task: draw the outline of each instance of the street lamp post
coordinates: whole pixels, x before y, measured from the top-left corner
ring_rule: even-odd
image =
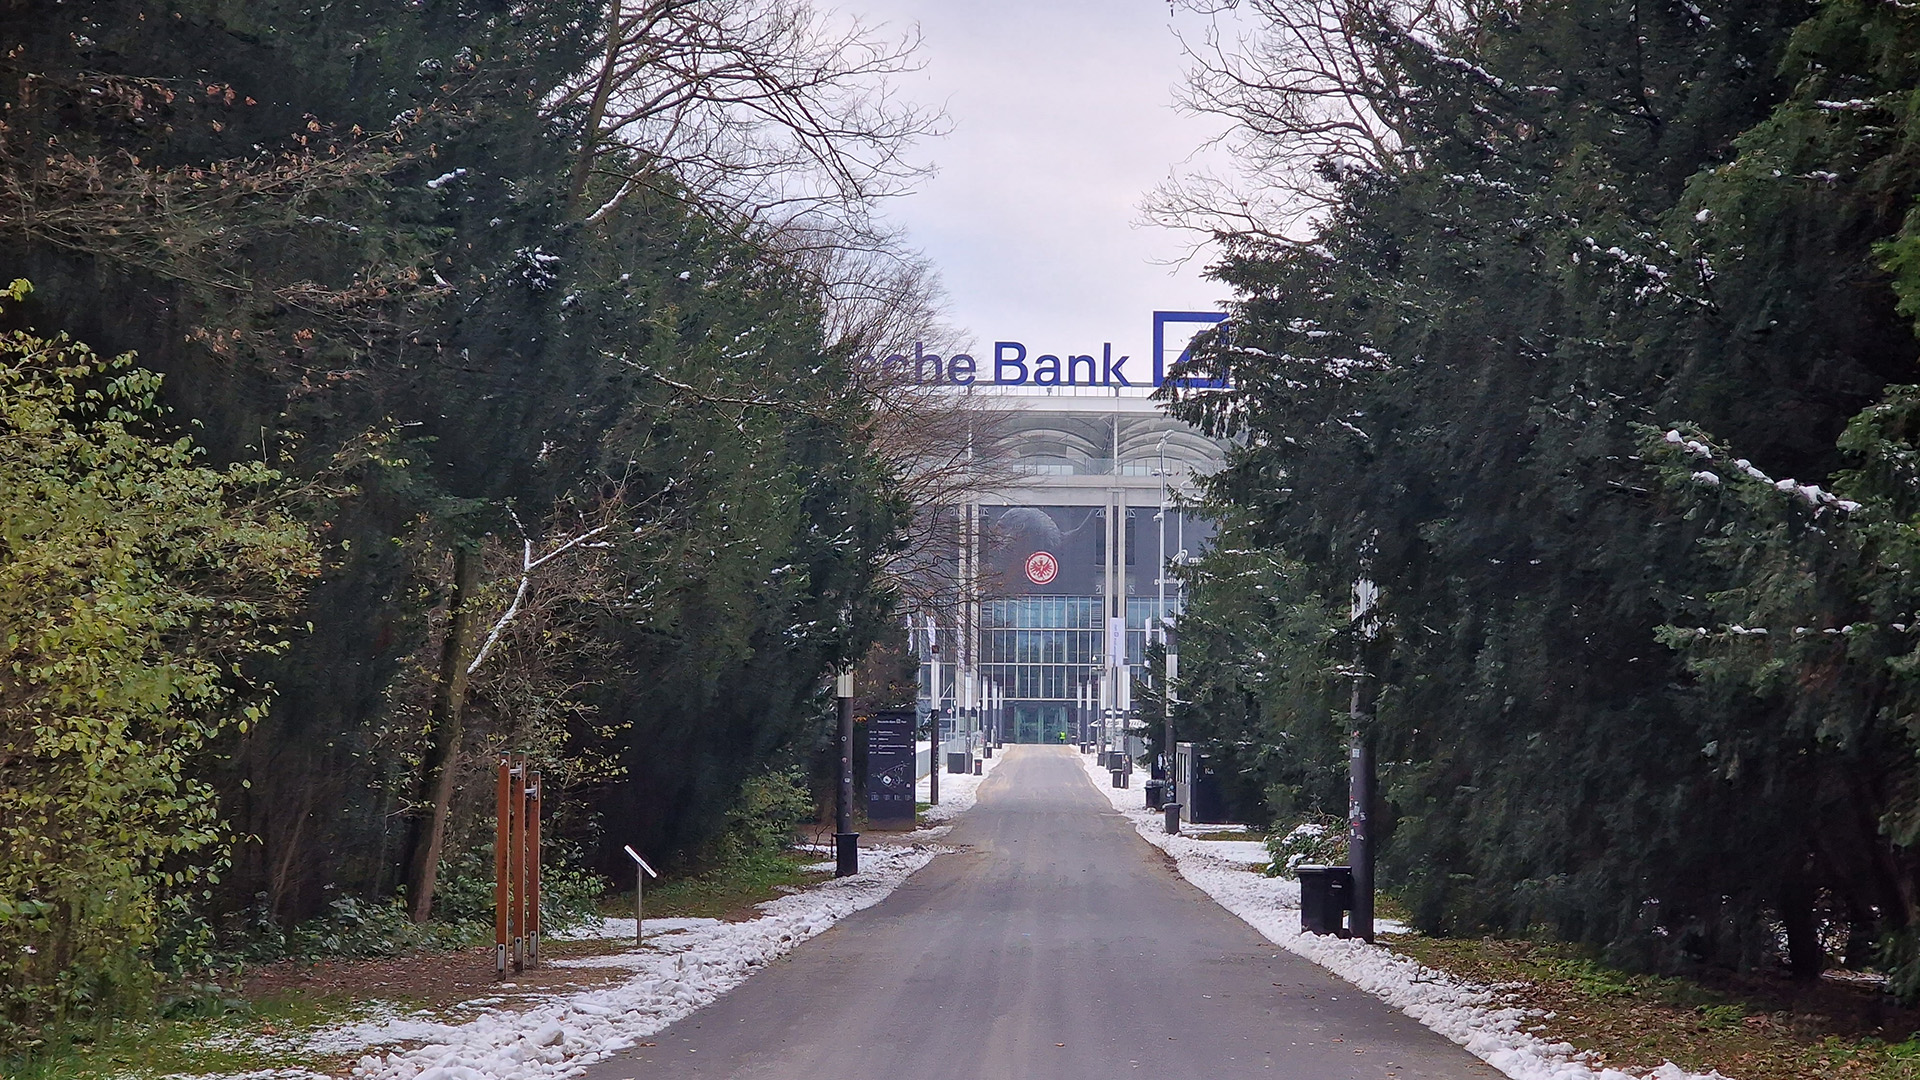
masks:
[[[1005,697],[1004,688],[996,683],[993,688],[993,699],[992,740],[996,749],[1003,745],[1005,718]]]
[[[996,684],[983,678],[982,685],[980,735],[982,747],[982,757],[991,758],[993,751],[993,734],[997,719],[997,704],[998,688]]]
[[[938,805],[940,801],[939,792],[939,779],[941,768],[939,760],[939,734],[941,723],[941,711],[936,707],[928,712],[929,758],[930,769],[927,777],[929,788],[928,805]]]
[[[1110,706],[1108,695],[1111,680],[1108,672],[1103,670],[1096,692],[1095,715],[1098,728],[1097,744],[1103,768],[1107,760],[1106,756],[1109,750],[1109,734]]]
[[[931,671],[931,681],[929,721],[930,733],[930,766],[929,777],[930,805],[939,805],[939,747],[940,713],[942,694],[937,628],[933,616],[929,615],[927,619],[928,643]]]
[[[983,690],[982,680],[974,669],[968,668],[966,675],[966,692],[967,702],[965,732],[967,749],[970,755],[975,741],[975,737],[981,725]]]
[[[1362,573],[1353,587],[1352,620],[1357,631],[1356,660],[1350,707],[1349,865],[1353,881],[1351,933],[1370,943],[1374,940],[1374,848],[1371,832],[1371,811],[1374,805],[1376,783],[1373,738],[1374,685],[1371,677],[1372,645],[1379,632],[1378,587],[1370,578],[1371,544],[1362,556]]]
[[[1164,721],[1163,734],[1163,775],[1166,786],[1163,790],[1167,801],[1175,801],[1178,796],[1174,778],[1174,726],[1175,684],[1178,677],[1178,656],[1176,643],[1163,622],[1161,631],[1165,663],[1165,674],[1163,692]]]
[[[1077,690],[1074,698],[1077,741],[1083,754],[1089,741],[1089,724],[1087,706],[1088,683],[1083,682]]]
[[[837,676],[839,773],[836,791],[836,878],[858,874],[858,834],[852,830],[853,774],[853,670],[849,668]]]
[[[997,683],[985,682],[983,689],[983,705],[982,736],[983,750],[991,750],[998,721],[998,705],[999,689]]]

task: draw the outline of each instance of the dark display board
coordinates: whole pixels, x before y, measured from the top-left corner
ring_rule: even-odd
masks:
[[[914,709],[891,709],[877,712],[867,721],[868,817],[870,824],[912,824],[915,819],[916,756],[915,747],[917,717]]]
[[[1011,507],[1007,508],[982,508],[989,545],[988,563],[994,594],[1002,596],[1053,595],[1097,595],[1103,574],[1105,513],[1098,507]]]
[[[1099,507],[1019,506],[981,508],[986,536],[986,561],[991,595],[1009,597],[1048,595],[1091,596],[1103,593],[1109,543],[1105,510]],[[1199,557],[1215,533],[1212,523],[1171,507],[1162,516],[1156,506],[1131,507],[1123,520],[1126,548],[1123,568],[1129,596],[1153,595],[1156,570],[1162,551],[1171,561],[1184,546],[1191,557]]]

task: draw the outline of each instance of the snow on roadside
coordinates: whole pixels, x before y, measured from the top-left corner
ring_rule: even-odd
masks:
[[[571,960],[548,960],[549,967],[630,968],[634,974],[622,985],[537,999],[532,1007],[493,1007],[470,1020],[455,1024],[426,1013],[405,1014],[383,1006],[356,1020],[321,1030],[282,1052],[335,1056],[363,1053],[348,1075],[367,1080],[533,1080],[563,1077],[630,1046],[718,998],[762,966],[851,913],[878,902],[942,850],[934,841],[949,831],[955,818],[975,804],[979,788],[1005,756],[983,760],[982,775],[941,774],[941,803],[923,812],[925,827],[895,836],[890,844],[861,848],[859,875],[831,881],[761,904],[762,916],[740,924],[708,919],[647,919],[645,949]],[[570,940],[626,938],[634,932],[631,918],[612,915],[559,935]],[[289,1068],[221,1080],[320,1080],[320,1074]],[[922,777],[917,797],[926,802],[930,782]],[[830,859],[811,869],[833,869]]]
[[[923,812],[922,819],[930,826],[951,823],[952,819],[973,806],[976,802],[978,789],[1005,758],[1005,751],[1001,750],[994,757],[981,760],[983,774],[950,774],[943,771],[940,776],[941,802]],[[916,800],[926,802],[930,797],[930,778],[920,778],[916,791]]]
[[[565,940],[570,941],[619,939],[632,937],[635,930],[634,917],[622,915],[602,917],[551,935],[549,940]],[[649,918],[644,921],[644,929],[650,940],[656,934],[676,933],[694,928],[720,924],[721,920],[708,918]]]
[[[1164,814],[1145,809],[1142,788],[1113,789],[1109,773],[1083,754],[1082,761],[1090,781],[1131,822],[1143,838],[1173,856],[1182,876],[1274,943],[1321,966],[1449,1038],[1515,1080],[1728,1080],[1717,1071],[1693,1074],[1669,1062],[1642,1077],[1599,1065],[1567,1043],[1546,1041],[1524,1029],[1538,1018],[1533,1011],[1506,1004],[1501,994],[1491,988],[1467,982],[1365,942],[1303,933],[1299,927],[1299,883],[1248,871],[1265,859],[1251,860],[1248,841],[1203,841],[1164,832]]]
[[[363,1053],[347,1075],[368,1080],[557,1080],[629,1047],[718,998],[767,964],[846,916],[879,902],[944,849],[927,842],[861,848],[861,873],[828,881],[760,904],[760,916],[737,924],[708,919],[647,920],[647,948],[605,957],[547,962],[552,966],[627,967],[634,972],[623,984],[538,998],[531,1007],[494,1007],[465,1022],[447,1022],[423,1013],[403,1015],[387,1008],[359,1021],[325,1028],[281,1049],[284,1055],[342,1056]],[[221,1080],[320,1080],[320,1075],[305,1069],[278,1069]],[[610,918],[585,929],[579,936],[616,937],[632,934],[632,919]]]

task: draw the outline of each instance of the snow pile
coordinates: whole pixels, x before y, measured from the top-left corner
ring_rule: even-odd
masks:
[[[295,1050],[304,1054],[338,1056],[365,1051],[348,1075],[369,1080],[534,1080],[564,1077],[632,1045],[718,998],[770,962],[852,913],[877,903],[944,849],[930,843],[862,848],[860,874],[830,881],[760,904],[761,916],[738,924],[709,919],[648,919],[646,947],[607,957],[548,962],[549,966],[632,968],[633,976],[620,985],[547,997],[526,1008],[494,1007],[463,1023],[449,1023],[424,1012],[405,1016],[385,1007],[356,1022],[330,1027],[306,1038]],[[633,933],[632,919],[613,917],[572,932],[574,937],[626,937]],[[299,1068],[247,1074],[249,1080],[316,1080],[317,1074]]]
[[[1005,759],[1005,751],[1000,751],[996,756],[982,760],[982,775],[941,773],[939,777],[941,800],[940,805],[928,807],[922,817],[929,825],[947,823],[976,804],[978,788]],[[919,779],[915,798],[922,803],[930,799],[930,776]],[[937,762],[940,766],[944,767],[945,762]]]
[[[547,940],[599,940],[632,938],[636,929],[632,916],[604,916],[547,936]],[[655,935],[677,932],[704,926],[720,924],[720,920],[707,918],[647,918],[644,925],[647,938],[651,940]]]
[[[1005,754],[982,762],[983,767],[980,775],[942,773],[940,777],[941,801],[937,806],[930,806],[918,815],[923,826],[910,831],[890,834],[900,842],[919,844],[932,842],[951,831],[954,819],[975,804],[979,788],[1003,759]],[[916,800],[924,804],[931,798],[929,777],[921,777],[917,783]],[[829,872],[835,870],[838,864],[833,857],[804,867],[810,871]],[[832,845],[800,845],[801,850],[812,850],[831,856],[835,854]],[[862,867],[870,849],[861,848]]]
[[[1495,989],[1460,980],[1365,942],[1302,933],[1299,927],[1299,883],[1250,872],[1250,841],[1199,841],[1183,835],[1165,835],[1163,813],[1146,809],[1140,788],[1112,789],[1109,774],[1090,757],[1082,757],[1090,781],[1131,821],[1141,836],[1173,857],[1182,876],[1274,943],[1325,968],[1440,1033],[1516,1080],[1728,1080],[1716,1071],[1697,1075],[1668,1063],[1642,1077],[1597,1065],[1566,1042],[1550,1042],[1525,1030],[1538,1013],[1508,1004]],[[1394,923],[1379,919],[1375,929],[1391,933]]]

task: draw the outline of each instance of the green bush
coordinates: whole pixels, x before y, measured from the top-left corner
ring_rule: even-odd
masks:
[[[291,611],[316,564],[306,529],[270,504],[282,478],[259,463],[207,469],[190,439],[162,439],[166,415],[156,400],[162,377],[134,366],[131,355],[105,360],[70,338],[13,331],[0,336],[0,667],[8,672],[0,704],[0,935],[0,1049],[31,1049],[52,1029],[89,1023],[151,1005],[162,926],[208,896],[227,860],[227,834],[210,787],[193,777],[190,766],[213,738],[261,719],[270,690],[243,676],[245,660],[286,647],[274,619]],[[22,300],[31,288],[17,280],[0,299]]]
[[[272,919],[262,894],[240,931],[224,935],[217,956],[219,966],[232,967],[288,960],[314,960],[330,958],[359,959],[392,956],[423,948],[452,948],[468,943],[475,936],[473,927],[440,923],[416,924],[411,921],[402,898],[388,903],[370,903],[348,895],[331,899],[322,915],[285,928]],[[180,972],[170,992],[192,986],[194,972]]]
[[[722,865],[732,865],[777,856],[791,846],[796,830],[814,817],[815,805],[800,770],[796,767],[771,771],[749,779],[744,783],[733,808],[727,812],[727,825],[710,852],[711,860]]]
[[[553,932],[566,930],[598,917],[598,901],[606,890],[606,882],[595,872],[581,867],[577,848],[563,843],[546,843],[540,876],[542,929]],[[449,924],[492,926],[495,915],[494,845],[490,842],[472,846],[442,861],[435,892],[435,919]]]
[[[1911,1005],[1920,1002],[1920,933],[1910,926],[1884,935],[1878,949],[1878,963],[1889,975],[1888,989],[1902,1004]]]
[[[393,956],[428,947],[448,947],[461,944],[471,932],[463,928],[431,923],[418,925],[411,920],[402,901],[383,904],[364,902],[348,895],[332,900],[323,916],[298,924],[288,936],[288,956],[303,959],[327,957],[364,958]]]
[[[1288,828],[1278,825],[1266,842],[1271,861],[1265,872],[1267,876],[1293,878],[1297,867],[1304,865],[1344,865],[1348,858],[1346,822],[1328,815],[1315,814],[1301,819]]]

